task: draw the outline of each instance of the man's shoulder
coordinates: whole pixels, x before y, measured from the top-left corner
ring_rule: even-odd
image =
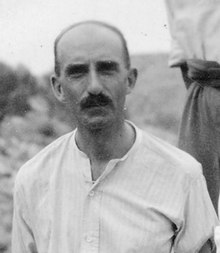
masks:
[[[16,176],[15,184],[17,185],[32,184],[34,179],[35,181],[38,180],[38,181],[42,179],[49,178],[49,177],[52,172],[54,165],[55,161],[54,161],[56,157],[66,149],[71,140],[74,133],[75,132],[70,132],[60,137],[44,148],[32,158],[23,165],[19,170]]]
[[[200,163],[194,158],[191,155],[169,143],[157,137],[146,132],[141,130],[142,134],[142,140],[141,144],[143,151],[146,155],[146,157],[151,157],[157,164],[161,164],[162,167],[174,173],[178,173],[183,176],[187,176],[192,178],[196,178],[201,176],[202,172],[202,168]]]

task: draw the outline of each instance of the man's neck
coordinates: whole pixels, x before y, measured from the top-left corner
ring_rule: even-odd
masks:
[[[119,127],[119,125],[106,128],[100,129],[93,131],[83,128],[78,128],[76,135],[76,142],[80,150],[82,151],[89,157],[93,174],[97,174],[92,178],[94,179],[103,172],[107,163],[112,159],[121,158],[126,154],[133,144],[135,139],[135,132],[133,128],[129,123],[123,122]]]

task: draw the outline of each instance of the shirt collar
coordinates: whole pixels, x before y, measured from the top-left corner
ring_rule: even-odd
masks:
[[[142,132],[135,124],[128,120],[125,121],[134,129],[135,133],[135,140],[133,144],[126,154],[122,157],[120,158],[110,160],[113,161],[123,161],[132,153],[137,149],[141,141],[142,137]],[[87,155],[82,151],[79,148],[76,142],[76,136],[77,128],[76,128],[73,133],[74,143],[74,147],[78,152],[81,157],[86,158],[88,159]]]

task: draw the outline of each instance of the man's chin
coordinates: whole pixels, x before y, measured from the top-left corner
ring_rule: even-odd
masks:
[[[104,129],[109,126],[111,125],[112,121],[110,118],[99,116],[97,116],[95,117],[83,119],[83,121],[81,122],[83,126],[89,130],[93,131],[96,130],[100,130]]]

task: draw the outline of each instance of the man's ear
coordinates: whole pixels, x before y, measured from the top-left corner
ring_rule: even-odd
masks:
[[[65,97],[62,86],[60,82],[58,77],[56,75],[52,75],[50,79],[53,92],[55,96],[60,102],[64,102],[65,101]]]
[[[128,77],[128,83],[127,90],[127,94],[130,94],[134,87],[137,79],[138,73],[137,69],[133,68],[129,70]]]

